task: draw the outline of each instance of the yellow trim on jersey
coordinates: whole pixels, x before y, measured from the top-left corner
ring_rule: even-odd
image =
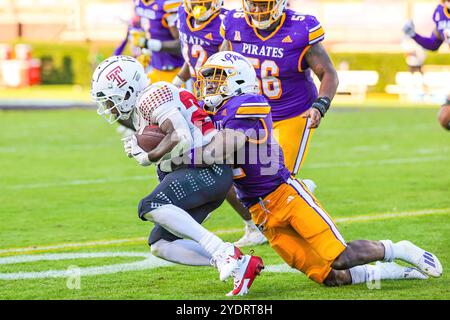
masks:
[[[223,39],[225,39],[225,36],[226,32],[222,24],[221,23],[220,30],[220,34]]]
[[[254,27],[253,26],[253,30],[257,37],[259,38],[263,41],[265,41],[273,37],[281,28],[283,26],[286,19],[286,13],[283,13],[280,24],[277,27],[271,34],[266,37],[261,36],[258,32],[258,29]]]
[[[309,49],[312,46],[310,45],[309,45],[305,47],[300,55],[298,63],[298,70],[299,72],[303,72],[304,70],[302,68],[302,62],[304,57],[306,53]]]
[[[164,4],[163,9],[166,13],[175,13],[177,11],[178,7],[182,4],[180,0],[179,2],[167,3]],[[175,8],[176,10],[174,10]]]
[[[240,179],[246,177],[246,175],[243,169],[241,168],[237,168],[237,169],[233,169],[233,179]],[[235,175],[234,171],[237,171],[239,169],[240,170],[240,174],[239,175]]]
[[[151,5],[155,0],[142,0],[142,3],[145,4],[143,5],[147,7]]]
[[[320,28],[314,31],[309,33],[309,43],[310,43],[320,37],[324,35],[325,32],[324,31],[321,25]]]
[[[243,106],[239,107],[236,113],[238,115],[265,115],[269,113],[271,109],[271,107],[269,106],[265,107],[257,106],[246,106],[242,107]]]
[[[449,11],[444,4],[440,4],[438,5],[443,7],[443,11],[446,17],[449,18],[450,18],[450,13]]]
[[[193,27],[191,23],[191,20],[192,16],[188,14],[186,18],[186,21],[189,28],[191,32],[194,32],[199,31],[203,29],[221,13],[219,10],[218,12],[212,15],[209,19],[204,22],[199,26],[196,28]]]
[[[268,135],[269,135],[267,126],[264,120],[265,119],[259,119],[261,122],[263,126],[265,133],[265,135],[263,139],[261,140],[259,140],[248,138],[248,142],[256,144],[260,144],[265,143],[268,139]]]

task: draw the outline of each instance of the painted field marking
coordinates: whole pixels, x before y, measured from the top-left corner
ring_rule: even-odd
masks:
[[[6,188],[15,190],[30,189],[47,188],[62,187],[79,186],[112,183],[118,183],[128,181],[156,180],[157,176],[153,174],[144,175],[112,178],[89,179],[83,180],[73,180],[67,181],[32,184],[18,184],[9,186]],[[446,156],[431,156],[429,157],[396,158],[390,159],[370,160],[364,161],[323,163],[306,164],[304,168],[313,169],[346,167],[360,167],[382,165],[395,165],[412,163],[431,162],[445,160],[450,160],[450,157]]]
[[[134,238],[103,240],[75,243],[63,243],[45,246],[36,246],[0,249],[0,256],[20,254],[31,253],[60,250],[65,249],[75,249],[87,247],[109,246],[116,245],[146,243],[147,239],[146,237],[136,237]],[[360,215],[349,217],[344,217],[333,219],[336,223],[344,223],[361,222],[388,219],[410,217],[432,215],[450,214],[450,208],[443,208],[441,209],[429,209],[417,211],[412,211],[393,213],[384,213],[376,214]],[[234,229],[212,230],[212,232],[219,235],[243,232],[241,228]]]
[[[172,266],[176,266],[177,264],[169,262],[151,255],[149,252],[96,252],[94,253],[68,253],[50,254],[24,255],[0,258],[0,265],[14,264],[30,262],[45,261],[54,261],[80,259],[85,259],[113,257],[140,257],[145,259],[136,262],[89,267],[77,268],[78,273],[77,276],[88,276],[108,274],[131,271],[138,271],[158,268]],[[13,272],[0,273],[0,280],[19,280],[32,279],[55,278],[67,278],[73,276],[73,268],[68,269],[54,270],[49,270],[37,272]],[[283,262],[282,264],[266,266],[264,272],[300,272],[290,267]]]
[[[0,265],[23,263],[41,261],[52,261],[76,259],[80,259],[114,257],[141,257],[145,259],[136,262],[89,267],[79,268],[79,276],[87,276],[96,275],[149,269],[173,265],[173,263],[168,262],[152,255],[148,252],[97,252],[93,253],[69,253],[51,254],[25,255],[0,258]],[[48,271],[33,272],[0,273],[0,280],[36,279],[69,277],[71,274],[71,270],[46,270]]]

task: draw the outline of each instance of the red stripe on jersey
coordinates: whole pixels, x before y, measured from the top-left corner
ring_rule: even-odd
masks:
[[[188,109],[193,108],[197,108],[192,114],[191,121],[196,127],[200,129],[203,135],[205,135],[211,131],[215,129],[214,125],[211,119],[207,113],[201,108],[197,100],[194,95],[187,91],[180,91],[180,99],[184,106]]]

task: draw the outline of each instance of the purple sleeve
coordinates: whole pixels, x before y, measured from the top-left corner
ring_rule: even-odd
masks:
[[[128,28],[127,33],[127,34],[125,38],[122,42],[114,51],[113,55],[121,55],[123,52],[126,45],[127,44],[130,31]]]
[[[242,119],[231,119],[225,123],[225,128],[241,131],[250,139],[259,141],[264,139],[267,135],[267,131],[264,127],[262,123],[263,119],[249,118]]]
[[[443,41],[444,40],[439,39],[433,31],[430,38],[420,36],[419,34],[416,34],[413,38],[419,45],[428,50],[430,50],[434,51],[438,50],[441,45]]]

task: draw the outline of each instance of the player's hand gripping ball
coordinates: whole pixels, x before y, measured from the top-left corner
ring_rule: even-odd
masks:
[[[158,126],[154,125],[150,125],[145,127],[140,130],[135,134],[137,141],[138,146],[142,148],[144,151],[149,152],[157,147],[161,141],[162,141],[165,136],[165,134]]]

